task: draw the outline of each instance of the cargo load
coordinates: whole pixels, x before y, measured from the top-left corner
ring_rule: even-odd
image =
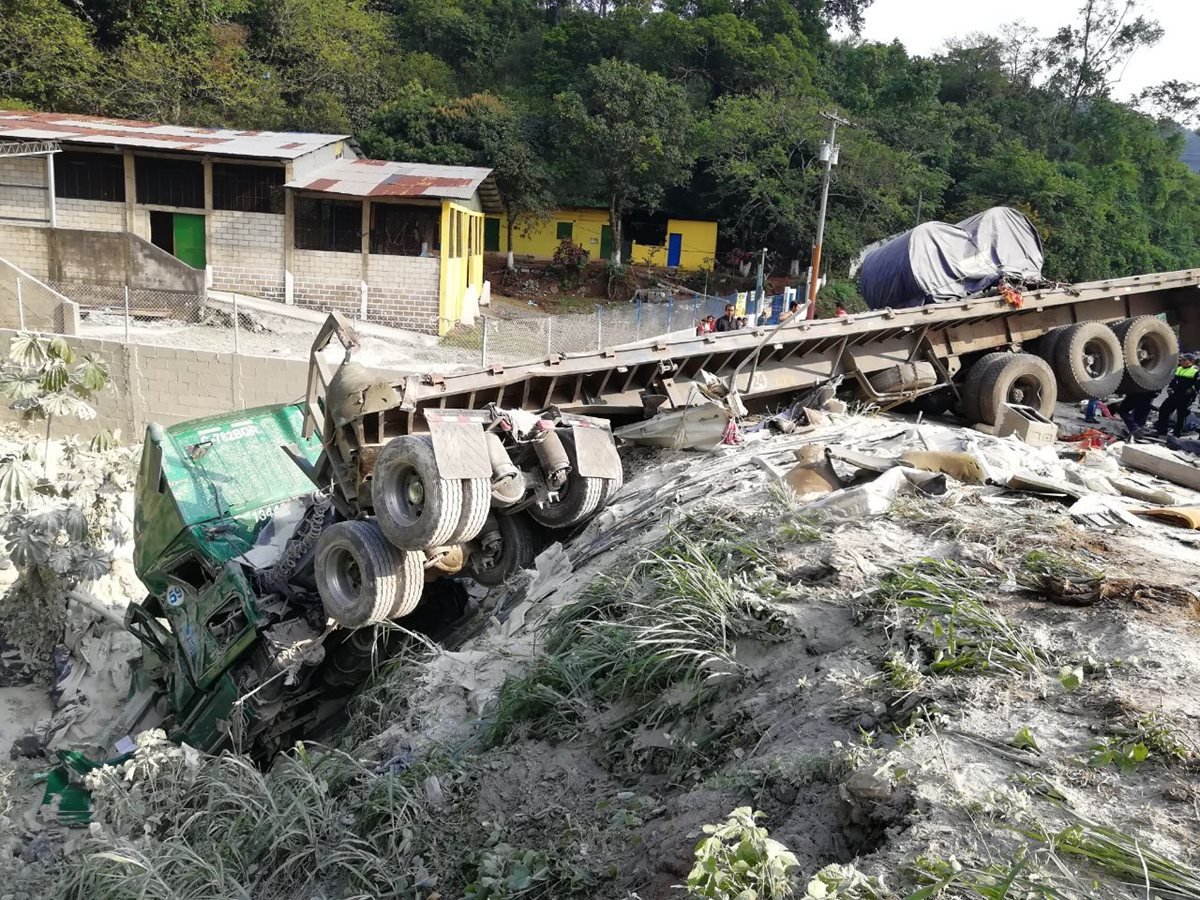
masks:
[[[1026,281],[1040,281],[1044,258],[1040,236],[1029,219],[1016,210],[997,206],[956,224],[929,222],[889,239],[867,253],[862,263],[860,285],[862,295],[871,309],[905,308],[978,296],[993,288],[1004,278]]]

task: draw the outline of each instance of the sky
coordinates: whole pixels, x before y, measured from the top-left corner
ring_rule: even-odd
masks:
[[[899,39],[912,55],[927,56],[940,50],[946,39],[975,31],[994,33],[1005,23],[1020,20],[1048,36],[1058,27],[1076,20],[1081,0],[1003,0],[987,3],[982,0],[875,0],[865,15],[864,40],[886,42]],[[1141,0],[1139,7],[1144,15],[1158,21],[1166,33],[1157,46],[1139,51],[1128,63],[1113,93],[1118,98],[1125,98],[1148,86],[1172,79],[1200,83],[1200,0]]]

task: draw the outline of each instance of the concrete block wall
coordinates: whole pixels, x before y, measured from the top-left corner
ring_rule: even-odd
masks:
[[[53,429],[58,436],[75,433],[90,437],[99,427],[120,428],[125,442],[140,442],[147,424],[152,421],[167,425],[244,408],[293,402],[303,397],[307,376],[307,361],[233,355],[229,354],[72,337],[70,341],[77,353],[94,353],[108,365],[111,384],[95,400],[98,418],[93,421],[64,420]],[[4,352],[16,331],[0,328],[0,352]],[[19,415],[0,403],[0,418],[10,421],[19,420]],[[381,378],[396,379],[399,375],[380,371]]]
[[[361,307],[362,254],[344,252],[295,250],[293,257],[293,298],[298,305],[315,307],[325,310],[335,310],[357,316]]]
[[[0,258],[4,259],[35,277],[44,280],[49,276],[49,229],[27,226],[0,224]]]
[[[48,219],[48,193],[46,189],[46,164],[42,157],[0,157],[0,219],[7,218],[26,220],[33,219],[44,221]]]
[[[56,203],[56,222],[58,227],[65,228],[104,231],[125,231],[125,203],[85,200],[70,198],[57,198]]]
[[[284,250],[284,215],[215,210],[209,215],[210,241],[209,255],[212,271],[212,287],[219,290],[228,290],[276,300],[283,298],[285,289]]]
[[[372,254],[368,262],[368,291],[367,320],[414,331],[436,334],[438,325],[440,286],[440,262],[438,258]]]

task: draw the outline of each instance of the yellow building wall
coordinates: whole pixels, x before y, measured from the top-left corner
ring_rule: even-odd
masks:
[[[459,322],[471,323],[478,316],[483,284],[483,237],[484,217],[482,213],[448,201],[443,201],[441,219],[441,248],[439,294],[439,334],[444,334]]]
[[[572,240],[590,253],[592,261],[601,259],[602,229],[609,223],[608,210],[584,208],[562,208],[553,212],[549,218],[537,223],[529,234],[523,234],[519,227],[513,231],[513,249],[514,255],[550,259],[561,241],[557,236],[559,223],[568,222],[572,223]],[[682,239],[679,267],[688,270],[712,269],[716,254],[718,223],[702,221],[669,219],[667,225],[668,243],[670,233],[680,234]],[[667,266],[667,244],[656,247],[633,242],[631,255],[633,264]],[[507,219],[501,215],[487,217],[499,220],[499,252],[508,252]]]
[[[668,266],[668,249],[671,234],[681,234],[681,248],[679,268],[687,270],[712,270],[716,256],[717,222],[669,219],[667,225],[667,241],[661,246],[642,245],[635,242],[632,246],[631,259],[634,264],[661,266]]]
[[[572,223],[572,240],[590,253],[592,261],[600,259],[601,238],[602,228],[609,224],[608,210],[583,208],[563,208],[554,211],[548,218],[535,224],[527,236],[520,226],[513,230],[513,254],[550,259],[560,243],[557,233],[559,223],[568,222]],[[487,217],[499,219],[499,252],[508,252],[507,218],[503,215]]]

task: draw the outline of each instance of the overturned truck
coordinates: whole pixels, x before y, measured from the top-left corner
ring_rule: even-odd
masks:
[[[546,534],[578,527],[607,505],[623,484],[612,426],[679,412],[705,400],[718,380],[750,410],[766,410],[799,392],[836,381],[884,409],[909,404],[931,411],[955,411],[970,422],[997,426],[1009,405],[1031,406],[1049,418],[1058,398],[1081,399],[1131,390],[1157,391],[1172,378],[1180,343],[1200,347],[1200,269],[998,295],[669,341],[661,340],[461,374],[382,379],[354,363],[355,332],[332,314],[313,344],[306,398],[298,403],[148,430],[137,487],[136,568],[151,595],[130,607],[126,622],[145,647],[124,731],[161,723],[176,737],[210,751],[232,744],[264,757],[336,717],[375,663],[405,637],[388,622],[437,636],[465,608],[464,578],[495,585],[529,563]]]

